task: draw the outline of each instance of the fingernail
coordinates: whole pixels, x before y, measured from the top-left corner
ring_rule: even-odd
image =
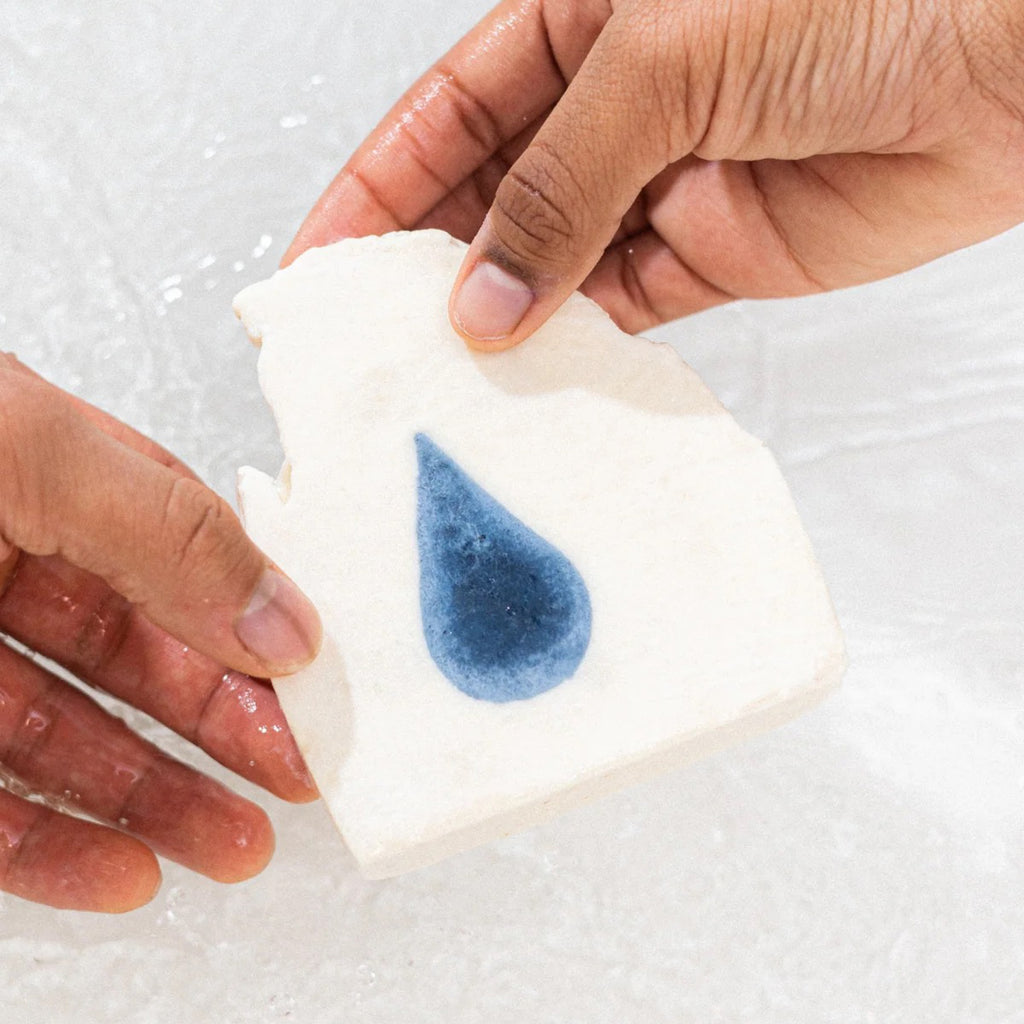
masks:
[[[264,573],[244,612],[235,623],[236,635],[245,648],[265,665],[268,674],[287,674],[308,663],[316,654],[320,644],[322,629],[318,614],[310,602],[288,578],[269,567]]]
[[[525,283],[494,263],[482,261],[476,265],[462,284],[453,302],[452,315],[458,329],[475,340],[490,341],[503,339],[513,332],[520,322],[534,299],[533,292]]]

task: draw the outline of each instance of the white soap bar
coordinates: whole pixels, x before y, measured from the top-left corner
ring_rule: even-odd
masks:
[[[326,627],[323,652],[308,669],[275,683],[283,708],[328,807],[363,873],[373,878],[397,874],[539,822],[576,802],[694,758],[782,722],[816,702],[838,682],[844,662],[842,640],[825,586],[781,475],[765,446],[743,432],[671,347],[624,335],[591,301],[576,295],[528,342],[502,354],[473,354],[449,326],[446,301],[465,247],[439,231],[349,240],[305,253],[291,267],[241,292],[234,305],[251,337],[261,344],[259,380],[278,422],[286,462],[277,481],[249,468],[240,473],[240,499],[249,533],[316,602]]]

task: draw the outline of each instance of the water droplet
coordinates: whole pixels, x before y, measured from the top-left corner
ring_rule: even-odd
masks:
[[[591,609],[588,591],[578,571],[562,553],[520,521],[475,482],[423,433],[415,436],[418,460],[418,499],[417,538],[419,547],[421,616],[428,648],[437,666],[456,687],[473,698],[499,702],[526,699],[547,691],[572,676],[583,657],[590,639]]]
[[[236,699],[238,704],[244,712],[250,715],[256,714],[260,709],[254,690],[251,688],[245,688],[236,694]]]
[[[27,712],[24,719],[23,727],[32,732],[38,733],[44,731],[50,724],[50,718],[38,709],[30,708]]]

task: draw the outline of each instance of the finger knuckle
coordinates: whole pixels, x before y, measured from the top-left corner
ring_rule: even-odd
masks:
[[[141,821],[145,816],[145,810],[154,779],[159,775],[159,768],[166,765],[166,760],[161,754],[143,763],[139,763],[121,774],[127,785],[116,796],[116,806],[109,815],[110,821],[116,821],[126,831],[140,830]]]
[[[168,489],[163,517],[166,554],[172,569],[181,576],[202,576],[215,571],[223,573],[232,569],[244,555],[245,543],[240,525],[226,502],[199,481],[188,477],[177,477]]]
[[[110,670],[119,660],[130,636],[134,610],[130,602],[115,591],[111,590],[95,604],[89,606],[89,613],[78,621],[73,632],[72,639],[75,661],[73,668],[89,677],[94,678]]]
[[[2,753],[3,764],[19,778],[30,784],[38,776],[45,773],[45,763],[47,751],[56,733],[62,713],[47,687],[30,694],[20,711],[16,726],[8,735]]]
[[[497,149],[505,138],[498,115],[492,107],[464,78],[454,66],[443,63],[436,68],[436,76],[428,88],[443,96],[446,101],[445,109],[450,110],[464,133],[482,153],[491,153]],[[433,111],[430,102],[422,104],[428,114]]]
[[[217,736],[218,725],[222,727],[225,719],[225,707],[231,705],[241,690],[247,703],[254,707],[250,678],[234,670],[223,673],[211,682],[207,691],[184,732],[191,741],[205,747]]]
[[[498,188],[492,210],[492,228],[505,249],[528,264],[546,270],[570,262],[575,254],[576,241],[583,233],[587,216],[585,195],[568,167],[551,146],[538,142],[510,170]]]
[[[168,490],[164,512],[165,538],[173,567],[179,569],[193,564],[209,556],[211,549],[219,545],[220,523],[224,514],[221,500],[200,483],[184,477],[177,477]]]

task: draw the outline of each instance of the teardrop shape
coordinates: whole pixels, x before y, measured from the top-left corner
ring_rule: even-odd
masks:
[[[474,698],[498,702],[526,699],[547,691],[572,676],[590,643],[591,609],[587,588],[575,567],[561,552],[527,527],[483,489],[424,433],[415,434],[418,462],[417,538],[419,547],[421,616],[428,649],[439,669],[461,691]]]

